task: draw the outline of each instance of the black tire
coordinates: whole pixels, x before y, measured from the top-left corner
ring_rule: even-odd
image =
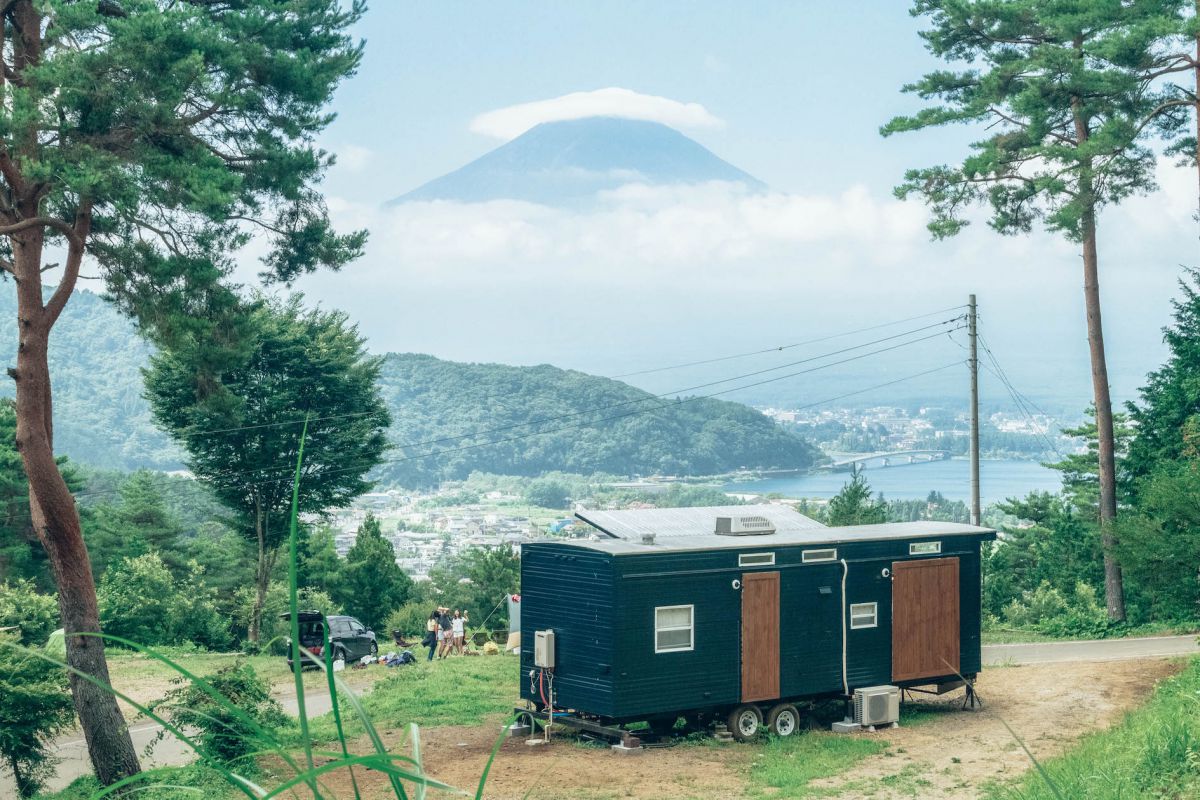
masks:
[[[347,660],[347,654],[344,648],[339,646],[334,648],[333,655],[333,661],[336,661],[340,659],[344,662],[348,661]]]
[[[740,742],[748,742],[753,740],[761,733],[763,726],[763,719],[761,711],[755,705],[745,704],[732,709],[727,718],[727,725],[734,739]]]
[[[377,657],[379,652],[378,642],[373,640],[370,645],[369,654],[373,657]]]
[[[785,703],[774,706],[770,711],[767,722],[770,732],[776,736],[785,737],[794,734],[801,726],[801,715],[795,705]]]

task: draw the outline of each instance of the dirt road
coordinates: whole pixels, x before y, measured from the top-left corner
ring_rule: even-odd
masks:
[[[1194,635],[1147,637],[1101,640],[987,645],[983,647],[983,661],[985,666],[994,666],[1083,661],[1104,661],[1157,656],[1181,656],[1200,653],[1200,638]]]
[[[1006,668],[985,670],[978,687],[990,710],[1005,717],[1040,755],[1056,752],[1085,731],[1104,726],[1149,694],[1154,680],[1177,669],[1166,657],[1200,652],[1195,635],[1075,642],[992,645],[983,648],[985,666]],[[530,776],[545,772],[536,797],[561,797],[566,785],[553,788],[567,747],[571,773],[594,771],[592,778],[574,785],[577,797],[646,797],[699,796],[698,787],[705,787],[708,797],[739,797],[745,784],[749,748],[692,747],[650,751],[621,765],[620,792],[614,791],[613,755],[564,743],[552,745],[547,752],[508,742],[493,775],[496,797],[507,797],[507,787],[527,786]],[[997,719],[990,715],[952,715],[915,727],[886,733],[895,750],[892,755],[854,771],[856,775],[887,777],[899,786],[903,769],[933,770],[974,787],[981,776],[1000,777],[1025,768],[1022,754]],[[467,786],[475,776],[496,736],[494,726],[469,728],[435,728],[423,730],[431,772],[454,784]],[[56,743],[62,762],[49,788],[58,789],[91,770],[82,737],[72,733]],[[159,765],[187,763],[192,754],[173,739],[157,745],[152,763]],[[131,728],[139,753],[159,731],[156,724],[141,722]],[[329,711],[328,695],[318,690],[305,694],[310,715]],[[274,693],[289,713],[295,713],[295,694],[283,684]],[[0,772],[0,797],[12,792],[11,776]],[[939,797],[970,797],[974,794],[953,794],[939,777]],[[1075,662],[1066,684],[1060,663]],[[845,797],[856,797],[854,786],[838,786]],[[872,797],[894,796],[876,790]]]
[[[1113,724],[1126,711],[1143,702],[1158,681],[1178,671],[1182,664],[1173,658],[1076,663],[1068,672],[1058,665],[1042,664],[985,670],[977,686],[987,711],[959,711],[960,696],[916,701],[929,712],[898,729],[855,735],[886,741],[886,752],[859,762],[841,776],[818,783],[833,796],[853,800],[926,797],[966,800],[978,797],[979,788],[989,781],[1013,777],[1028,768],[1028,761],[999,718],[1006,720],[1038,757],[1057,755],[1085,733]],[[687,743],[628,756],[564,739],[534,747],[517,738],[505,741],[488,777],[486,797],[495,800],[520,798],[606,800],[630,797],[645,800],[675,798],[736,799],[791,795],[787,786],[755,786],[750,773],[762,759],[762,747]],[[497,734],[498,725],[422,729],[422,748],[428,773],[463,790],[475,788]],[[368,786],[367,796],[386,787],[376,772],[358,778]],[[821,748],[814,746],[811,753],[801,747],[790,756],[796,758],[819,757]],[[811,732],[812,744],[839,734]],[[338,790],[351,788],[332,775],[329,783]],[[399,737],[388,743],[400,747]]]

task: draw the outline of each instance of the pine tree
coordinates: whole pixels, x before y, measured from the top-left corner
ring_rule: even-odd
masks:
[[[1128,405],[1130,418],[1136,430],[1136,435],[1130,445],[1127,463],[1133,490],[1137,491],[1137,482],[1144,480],[1160,466],[1180,459],[1186,446],[1185,427],[1189,420],[1200,414],[1200,270],[1190,268],[1180,280],[1181,298],[1174,301],[1173,323],[1163,331],[1169,354],[1163,366],[1148,375],[1146,384],[1140,391],[1140,401]]]
[[[1154,188],[1155,157],[1146,145],[1163,103],[1175,102],[1154,81],[1152,68],[1165,17],[1184,7],[1184,0],[1135,0],[1121,3],[1072,0],[1049,3],[1038,0],[916,0],[912,14],[928,18],[931,27],[920,33],[931,53],[956,67],[930,73],[904,90],[938,102],[911,116],[896,117],[881,129],[884,135],[952,124],[981,124],[986,133],[960,165],[910,170],[896,192],[899,197],[922,196],[935,213],[929,228],[936,238],[952,236],[966,227],[965,210],[979,203],[990,208],[990,227],[1003,234],[1026,233],[1039,223],[1081,245],[1086,314],[1098,438],[1099,510],[1103,538],[1108,612],[1113,620],[1125,619],[1123,584],[1113,528],[1117,513],[1117,483],[1112,409],[1104,342],[1099,289],[1098,216],[1102,207]]]
[[[412,579],[397,565],[394,547],[383,537],[378,519],[369,512],[357,533],[355,542],[347,554],[334,596],[349,615],[354,616],[370,628],[378,631],[390,613],[403,605],[410,597],[413,586]]]
[[[881,498],[873,500],[870,486],[859,469],[853,471],[851,480],[830,500],[828,508],[828,525],[836,527],[853,525],[876,524],[887,521],[887,505]]]
[[[17,296],[18,354],[9,374],[15,383],[18,447],[28,481],[32,525],[49,556],[58,590],[74,702],[99,782],[108,786],[139,771],[138,759],[116,699],[102,687],[110,683],[98,619],[95,586],[75,500],[54,453],[52,375],[48,357],[55,325],[76,290],[85,257],[111,299],[157,339],[211,354],[204,366],[209,378],[237,351],[239,299],[231,281],[234,253],[255,235],[266,235],[263,279],[285,283],[321,267],[339,268],[361,252],[365,234],[335,235],[315,185],[332,159],[314,141],[332,118],[326,108],[338,83],[357,69],[362,49],[347,33],[364,12],[362,0],[183,2],[160,0],[6,0],[0,10],[0,269],[13,279],[4,285]]]

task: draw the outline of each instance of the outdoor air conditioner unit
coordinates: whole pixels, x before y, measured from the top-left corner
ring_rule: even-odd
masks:
[[[863,726],[875,726],[895,723],[899,721],[900,690],[897,686],[885,685],[856,689],[854,695],[854,722]]]
[[[761,516],[727,517],[716,517],[716,526],[715,533],[719,535],[731,535],[735,536],[772,534],[776,531],[773,523],[765,517]]]

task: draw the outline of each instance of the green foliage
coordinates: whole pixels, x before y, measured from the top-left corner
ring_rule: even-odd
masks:
[[[403,605],[408,600],[413,588],[412,579],[397,565],[394,549],[391,543],[383,537],[377,517],[369,513],[358,530],[355,542],[349,551],[341,568],[334,594],[348,614],[356,617],[369,628],[378,632],[389,614]]]
[[[1062,473],[1063,494],[1076,510],[1099,523],[1099,493],[1098,440],[1094,406],[1087,409],[1088,421],[1077,427],[1062,430],[1065,435],[1083,439],[1087,445],[1086,453],[1070,453],[1057,462],[1045,465]],[[1118,486],[1128,486],[1128,478],[1125,467],[1126,455],[1130,447],[1134,432],[1124,414],[1113,413],[1115,458],[1118,475]]]
[[[74,724],[74,708],[67,687],[66,670],[18,648],[21,639],[12,633],[0,631],[0,763],[14,774],[18,794],[22,797],[31,797],[53,773],[57,759],[54,755],[53,740]]]
[[[970,512],[963,500],[949,501],[940,492],[932,491],[925,500],[892,500],[887,502],[887,521],[900,522],[931,520],[965,523],[969,522]]]
[[[566,507],[569,495],[569,489],[564,483],[548,478],[540,478],[532,480],[525,490],[524,497],[526,502],[532,505],[550,509],[562,509]]]
[[[1075,241],[1085,238],[1099,207],[1154,188],[1154,158],[1145,145],[1161,94],[1149,74],[1163,19],[1186,6],[1183,1],[1121,3],[1016,1],[968,3],[957,0],[915,0],[912,14],[925,18],[930,26],[920,33],[930,53],[954,66],[929,73],[904,89],[934,103],[914,115],[894,118],[882,128],[883,135],[955,124],[974,124],[987,131],[960,165],[910,170],[896,192],[899,197],[922,196],[935,213],[929,229],[937,237],[955,235],[966,225],[965,210],[978,203],[990,209],[989,225],[1001,233],[1027,232],[1039,221]]]
[[[333,531],[325,525],[302,529],[298,550],[297,579],[298,585],[319,590],[331,595],[337,590],[344,562],[337,554]]]
[[[289,626],[288,620],[279,618],[288,611],[288,589],[286,584],[273,581],[269,586],[262,612],[262,626],[259,644],[262,650],[284,655]],[[246,640],[255,608],[256,592],[252,586],[244,586],[235,593],[235,608],[232,622],[234,635],[239,639]],[[329,616],[343,613],[342,607],[327,593],[318,589],[299,587],[299,608],[303,610],[317,610]],[[253,643],[245,643],[248,648],[253,649]]]
[[[249,663],[240,661],[223,667],[205,677],[206,683],[229,703],[218,702],[212,696],[181,677],[174,679],[175,687],[149,706],[156,713],[167,713],[175,723],[197,731],[195,739],[205,753],[221,764],[253,770],[252,755],[269,747],[269,743],[260,739],[252,722],[268,730],[287,727],[291,724],[279,704],[271,695],[269,682],[258,675]],[[160,732],[156,742],[164,738],[166,732]]]
[[[1025,592],[1005,606],[1003,613],[1005,624],[1019,628],[1032,630],[1052,636],[1080,638],[1100,638],[1120,627],[1109,620],[1106,609],[1097,599],[1097,592],[1091,585],[1081,582],[1076,584],[1072,593],[1066,596],[1044,580],[1035,590]]]
[[[506,604],[501,602],[507,595],[520,592],[520,558],[516,551],[508,544],[489,547],[471,547],[461,552],[456,558],[431,570],[429,585],[422,587],[434,604],[470,612],[470,625],[483,627],[487,615],[492,614],[485,624],[488,629],[505,628],[508,623]]]
[[[311,416],[302,477],[306,488],[300,496],[300,513],[319,513],[346,506],[373,485],[364,476],[382,459],[389,417],[376,385],[380,361],[367,356],[362,338],[341,312],[306,311],[298,294],[285,301],[262,301],[250,313],[241,331],[246,338],[241,354],[217,376],[205,375],[206,351],[183,348],[159,352],[146,375],[146,392],[157,420],[187,449],[189,467],[236,516],[239,531],[258,546],[257,587],[262,598],[280,547],[287,537],[287,514],[291,500],[291,471],[296,460],[303,409]],[[251,640],[258,636],[258,614],[250,627]]]
[[[1194,620],[1200,618],[1200,582],[1197,571],[1200,560],[1200,507],[1196,504],[1200,495],[1200,460],[1166,461],[1142,482],[1136,510],[1121,521],[1119,550],[1129,583],[1137,587],[1142,614],[1156,620]]]
[[[881,523],[887,521],[888,510],[887,503],[881,498],[873,500],[871,496],[871,488],[859,470],[855,470],[850,481],[829,501],[827,515],[827,524],[834,527]]]
[[[382,466],[381,477],[405,486],[418,487],[466,477],[474,470],[511,475],[537,475],[554,469],[583,474],[602,472],[621,474],[718,474],[744,467],[805,467],[813,463],[814,448],[747,406],[714,399],[664,401],[624,383],[549,366],[515,367],[493,364],[459,364],[421,355],[387,355],[379,375],[383,395],[395,418],[392,434],[403,460]],[[512,439],[498,445],[478,446],[497,439]],[[546,435],[528,436],[536,431],[547,431]],[[629,412],[654,409],[652,414]]]
[[[382,633],[386,639],[394,629],[406,635],[415,635],[418,639],[424,636],[426,629],[426,623],[432,610],[431,603],[415,600],[411,600],[388,615]]]
[[[1175,461],[1183,457],[1185,446],[1185,425],[1200,413],[1200,270],[1188,269],[1180,280],[1181,298],[1173,301],[1173,323],[1163,331],[1169,354],[1164,365],[1147,376],[1146,385],[1141,389],[1139,402],[1128,406],[1130,418],[1138,433],[1130,446],[1127,465],[1132,481],[1147,479],[1162,463]]]
[[[20,580],[8,583],[0,583],[0,629],[9,628],[18,628],[20,643],[27,646],[41,646],[45,644],[51,632],[59,627],[59,612],[56,598],[52,595],[46,595],[38,592],[32,581]]]
[[[118,503],[97,506],[89,516],[85,535],[94,571],[98,575],[102,575],[112,560],[123,557],[134,557],[153,552],[158,554],[173,574],[182,575],[186,565],[186,555],[181,543],[182,529],[170,514],[164,502],[157,478],[147,470],[139,470],[120,483]]]
[[[1088,735],[1063,755],[1041,762],[1047,776],[1066,794],[1056,795],[1042,778],[1032,771],[1012,784],[993,788],[985,795],[990,800],[1048,800],[1057,796],[1094,800],[1123,800],[1127,798],[1190,798],[1200,793],[1200,678],[1200,660],[1193,659],[1182,673],[1159,685],[1149,703],[1127,715],[1116,725]]]
[[[120,560],[106,572],[99,584],[97,594],[100,607],[100,616],[105,633],[147,645],[190,643],[215,649],[227,646],[231,640],[227,622],[218,610],[214,592],[203,585],[199,567],[193,564],[192,575],[188,580],[177,580],[157,553],[149,553],[144,555]]]
[[[1098,526],[1075,510],[1074,505],[1060,496],[1047,493],[1033,493],[1023,500],[1014,500],[998,505],[1001,511],[1021,522],[1003,526],[1000,539],[983,547],[984,569],[983,608],[985,614],[998,619],[1004,616],[1006,606],[1016,598],[1025,597],[1045,586],[1069,593],[1081,582],[1092,588],[1102,586],[1101,546]]]

